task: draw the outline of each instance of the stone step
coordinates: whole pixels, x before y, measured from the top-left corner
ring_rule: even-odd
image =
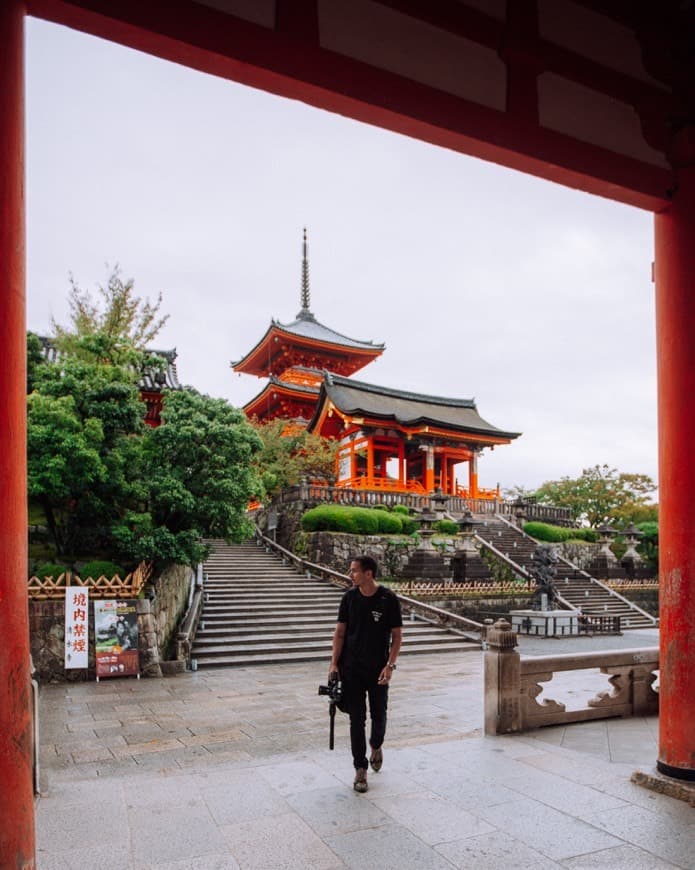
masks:
[[[317,650],[300,650],[284,653],[280,652],[266,653],[211,656],[207,655],[193,656],[196,660],[198,668],[221,667],[238,667],[254,665],[265,665],[285,663],[296,663],[313,661],[327,663],[327,652],[323,649]],[[471,643],[466,644],[460,641],[449,643],[425,643],[411,647],[403,651],[404,656],[433,653],[459,653],[471,651],[478,652],[480,648],[479,644]]]
[[[323,634],[302,635],[285,638],[275,636],[255,635],[247,637],[226,639],[214,638],[197,638],[193,647],[193,654],[202,653],[206,655],[253,651],[261,652],[288,651],[299,649],[324,649],[330,653],[332,642],[332,634]],[[407,651],[411,646],[423,643],[433,643],[442,642],[440,631],[433,629],[421,633],[417,633],[411,637],[404,637],[401,651]],[[450,635],[443,641],[461,643],[461,638],[455,635]]]

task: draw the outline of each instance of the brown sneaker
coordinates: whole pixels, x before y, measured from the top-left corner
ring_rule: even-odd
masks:
[[[368,788],[367,777],[367,770],[364,768],[357,768],[353,787],[356,792],[363,793],[367,792]]]
[[[369,759],[371,767],[374,772],[379,772],[382,766],[383,762],[383,753],[381,748],[377,749],[373,749]]]

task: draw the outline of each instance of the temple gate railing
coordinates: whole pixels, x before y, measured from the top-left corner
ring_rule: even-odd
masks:
[[[329,503],[363,506],[372,506],[383,504],[388,506],[403,505],[415,511],[432,511],[436,505],[432,500],[432,494],[413,492],[405,492],[382,488],[371,489],[317,484],[307,482],[284,489],[273,498],[274,507],[298,502]],[[442,503],[446,512],[453,514],[461,514],[468,510],[475,514],[515,517],[518,511],[518,503],[493,499],[479,499],[448,495]],[[540,520],[561,525],[569,525],[570,521],[569,509],[560,507],[530,503],[524,505],[524,520]]]

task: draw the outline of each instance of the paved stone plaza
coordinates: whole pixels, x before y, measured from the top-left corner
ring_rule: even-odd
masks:
[[[44,687],[41,698],[42,794],[36,805],[38,870],[147,870],[227,870],[231,868],[415,868],[631,868],[695,867],[695,809],[629,783],[635,767],[653,767],[657,751],[657,719],[609,720],[548,729],[512,737],[484,738],[481,732],[482,708],[481,653],[404,657],[394,678],[383,771],[369,776],[370,792],[361,796],[353,792],[346,717],[338,713],[335,752],[328,751],[328,703],[316,691],[327,675],[317,664],[202,671],[163,679],[113,681]],[[655,630],[614,638],[565,640],[521,640],[524,655],[656,645]],[[607,685],[605,676],[585,673],[564,676],[550,696],[573,704]]]

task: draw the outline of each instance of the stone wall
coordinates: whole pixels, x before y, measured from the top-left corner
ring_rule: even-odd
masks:
[[[153,598],[146,597],[137,600],[140,665],[142,676],[162,676],[161,664],[169,657],[174,635],[186,609],[191,571],[187,566],[175,565],[166,569],[151,585],[154,594]],[[37,679],[40,683],[90,680],[95,679],[93,606],[90,606],[89,639],[89,669],[64,670],[64,621],[65,615],[64,600],[43,601],[29,600],[29,620],[31,651]]]
[[[293,551],[309,561],[332,568],[346,574],[351,560],[358,555],[369,555],[375,558],[380,568],[380,575],[384,577],[396,577],[401,574],[404,566],[417,547],[417,542],[406,536],[382,536],[360,535],[325,531],[321,532],[299,532],[295,534]]]

